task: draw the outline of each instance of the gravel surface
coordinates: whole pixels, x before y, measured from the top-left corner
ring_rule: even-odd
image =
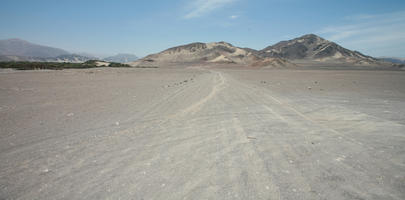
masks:
[[[195,67],[182,69],[98,69],[47,71],[4,71],[0,76],[0,199],[377,199],[405,199],[405,73],[392,71],[272,70],[247,70],[207,69]]]

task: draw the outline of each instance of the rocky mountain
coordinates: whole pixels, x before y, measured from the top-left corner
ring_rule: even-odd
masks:
[[[132,54],[117,54],[117,55],[104,58],[103,60],[111,62],[122,63],[127,63],[136,61],[139,58],[136,55]]]
[[[357,64],[361,65],[374,64],[378,63],[378,59],[368,56],[364,55],[359,52],[346,49],[335,43],[324,39],[316,35],[312,34],[308,34],[291,40],[286,41],[282,41],[276,44],[259,51],[259,55],[263,57],[279,57],[290,60],[307,60],[321,62],[337,62],[351,64]]]
[[[159,53],[150,55],[130,64],[134,66],[147,65],[159,65],[171,63],[192,64],[192,63],[207,64],[211,63],[232,64],[255,67],[267,67],[278,68],[282,67],[321,66],[375,66],[394,67],[398,65],[361,54],[360,52],[349,50],[333,42],[324,39],[314,34],[309,34],[287,41],[283,41],[267,47],[262,50],[256,50],[248,48],[243,48],[237,47],[225,42],[203,43],[195,43],[174,47],[163,51]]]
[[[62,55],[69,54],[70,53],[66,51],[61,49],[35,44],[19,39],[8,39],[4,40],[0,40],[0,55],[3,56],[15,56],[20,58],[28,57],[26,58],[32,57],[43,58],[54,57]]]
[[[222,63],[246,63],[246,59],[254,60],[258,59],[255,55],[251,53],[240,48],[235,47],[228,43],[222,42],[216,42],[214,43],[193,43],[176,47],[171,48],[157,54],[154,54],[146,57],[145,60],[149,61],[158,62],[184,62],[188,63],[197,62],[206,62],[211,63],[215,62]]]
[[[138,61],[130,63],[134,66],[147,65],[158,65],[172,63],[183,63],[196,64],[194,63],[205,64],[213,63],[222,64],[233,64],[258,67],[267,66],[272,66],[273,64],[282,65],[288,65],[289,63],[287,60],[280,58],[265,61],[264,58],[260,57],[257,51],[249,48],[239,48],[225,42],[214,42],[212,43],[195,43],[174,47],[163,51],[159,53],[150,55]]]

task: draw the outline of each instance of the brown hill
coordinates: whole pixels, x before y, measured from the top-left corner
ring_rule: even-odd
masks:
[[[133,66],[165,66],[170,65],[177,66],[182,65],[197,64],[201,65],[206,64],[229,64],[265,68],[308,67],[306,66],[317,67],[387,67],[399,68],[395,64],[361,54],[360,52],[354,51],[344,48],[337,44],[324,39],[314,34],[309,34],[301,37],[286,41],[283,41],[259,51],[254,49],[237,47],[225,42],[203,43],[194,43],[170,48],[159,53],[150,55],[135,62],[129,64]]]
[[[224,42],[216,42],[212,43],[193,43],[176,47],[171,48],[163,51],[159,53],[150,55],[143,58],[138,61],[131,63],[133,66],[144,65],[158,65],[170,63],[196,63],[205,64],[212,63],[249,65],[250,64],[262,60],[262,58],[257,55],[252,51],[234,46],[228,43]]]
[[[316,35],[312,34],[308,34],[301,37],[286,41],[282,41],[276,44],[259,51],[259,55],[263,57],[279,57],[290,60],[309,60],[317,62],[337,62],[349,64],[367,65],[370,64],[379,64],[380,60],[374,58],[369,56],[364,55],[359,52],[346,49],[335,43],[324,39]]]

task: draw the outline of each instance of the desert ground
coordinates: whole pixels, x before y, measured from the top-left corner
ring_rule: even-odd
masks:
[[[3,70],[0,74],[0,199],[278,199],[384,199],[405,200],[405,71],[343,70],[270,70],[210,68],[197,66],[180,69],[141,69],[129,68],[113,69],[105,68],[51,71],[21,71]]]

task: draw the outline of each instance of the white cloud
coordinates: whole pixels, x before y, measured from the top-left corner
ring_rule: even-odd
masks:
[[[228,18],[232,19],[237,19],[239,17],[237,15],[233,15]]]
[[[187,19],[193,18],[200,17],[211,12],[215,10],[223,7],[236,1],[237,0],[195,0],[189,5],[190,9],[190,11],[183,17]]]
[[[369,15],[365,14],[353,16],[349,16],[345,18],[346,22],[340,25],[330,26],[324,28],[317,33],[332,41],[335,41],[349,48],[355,49],[374,56],[380,56],[384,55],[389,56],[401,56],[405,57],[405,12],[396,12],[394,13],[390,13],[375,15]]]

